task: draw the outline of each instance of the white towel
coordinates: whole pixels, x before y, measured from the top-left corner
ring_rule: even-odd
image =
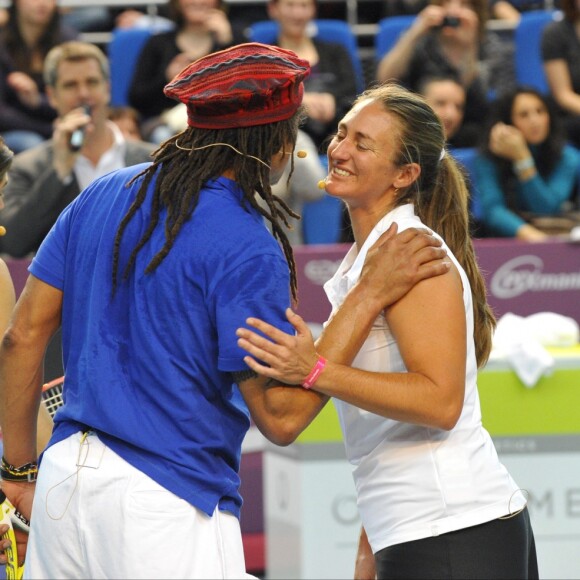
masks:
[[[530,388],[535,386],[542,376],[548,376],[553,372],[555,364],[553,356],[547,351],[545,347],[568,347],[578,344],[580,335],[578,323],[571,318],[550,312],[542,312],[526,317],[522,317],[509,312],[499,319],[493,342],[493,358],[505,358],[526,387]]]

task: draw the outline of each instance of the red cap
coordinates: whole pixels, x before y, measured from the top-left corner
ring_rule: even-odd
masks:
[[[273,46],[256,43],[246,43],[202,57],[183,69],[164,89],[164,95],[187,104],[188,126],[207,129],[223,129],[261,125],[280,121],[290,118],[300,106],[303,96],[303,81],[310,73],[310,67],[307,61],[299,58],[292,51]]]

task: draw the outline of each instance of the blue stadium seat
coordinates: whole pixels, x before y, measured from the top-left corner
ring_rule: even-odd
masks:
[[[340,200],[325,193],[324,197],[317,201],[304,203],[302,213],[302,227],[304,244],[327,244],[338,243],[340,240],[342,223],[342,209],[343,205]]]
[[[470,191],[471,195],[470,202],[470,210],[473,217],[477,220],[481,220],[483,216],[483,212],[478,195],[478,189],[474,177],[474,162],[478,152],[474,146],[473,148],[461,148],[449,149],[452,155],[465,169],[470,182]]]
[[[364,75],[358,49],[357,39],[349,25],[345,22],[341,20],[327,19],[316,19],[313,23],[313,31],[312,36],[322,41],[340,43],[346,47],[350,55],[356,75],[357,83],[357,91],[361,92],[365,87]],[[260,21],[251,25],[248,31],[248,37],[251,41],[266,44],[275,44],[278,36],[279,27],[277,22],[273,21]]]
[[[148,28],[137,27],[126,29],[114,29],[111,40],[108,46],[108,55],[110,64],[111,84],[111,106],[126,106],[129,104],[128,99],[128,95],[135,67],[140,53],[145,43],[154,32]]]
[[[378,23],[378,30],[375,39],[375,55],[377,62],[387,53],[392,49],[403,32],[405,32],[412,24],[416,17],[415,15],[399,15],[383,18]]]
[[[558,11],[540,10],[534,10],[521,13],[521,18],[514,32],[515,68],[516,79],[519,84],[533,87],[545,94],[550,91],[545,76],[541,54],[541,43],[542,33],[546,25],[556,19],[562,13]]]
[[[305,244],[329,244],[340,242],[342,223],[342,213],[343,203],[339,200],[327,194],[319,200],[304,203],[302,210],[302,227],[303,239]],[[323,166],[327,168],[328,161],[326,155],[320,155],[320,159]]]

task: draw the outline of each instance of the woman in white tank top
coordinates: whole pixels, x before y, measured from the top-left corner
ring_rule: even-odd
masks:
[[[421,97],[390,83],[363,93],[343,119],[328,149],[329,170],[325,190],[347,204],[356,241],[333,278],[324,286],[334,310],[325,331],[352,319],[354,333],[332,349],[320,350],[324,333],[316,346],[303,320],[292,312],[288,315],[298,334],[289,336],[253,318],[248,323],[268,336],[271,342],[246,329],[239,329],[240,345],[252,355],[245,360],[255,372],[289,384],[297,384],[334,400],[340,418],[348,459],[353,464],[358,506],[363,524],[355,577],[404,578],[538,578],[537,563],[525,497],[498,458],[490,436],[482,425],[477,386],[477,370],[488,358],[495,321],[486,301],[484,282],[476,262],[468,228],[468,193],[462,174],[452,157],[445,152],[443,131],[439,119]],[[384,250],[382,241],[392,236],[396,224],[399,233],[428,227],[444,243],[450,266],[445,274],[423,280],[395,303],[373,295],[357,308],[355,295],[390,273],[377,271],[367,257]]]

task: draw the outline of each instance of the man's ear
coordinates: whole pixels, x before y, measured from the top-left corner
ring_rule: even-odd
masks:
[[[58,109],[56,105],[54,91],[54,87],[50,86],[51,85],[46,85],[45,90],[49,104],[56,110],[58,111]]]
[[[399,173],[393,182],[393,185],[398,189],[405,189],[418,180],[421,172],[421,168],[419,164],[415,163],[409,163],[399,168]]]

